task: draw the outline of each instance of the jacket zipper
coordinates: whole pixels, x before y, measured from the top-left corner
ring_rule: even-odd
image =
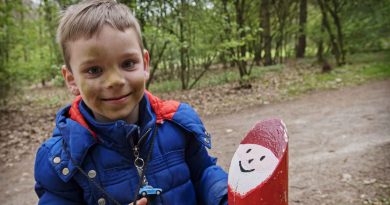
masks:
[[[134,145],[133,149],[133,153],[135,158],[134,160],[134,164],[137,170],[139,176],[141,177],[142,170],[144,169],[145,162],[143,158],[140,157],[140,151],[139,146],[141,143],[146,137],[152,129],[153,128],[148,128],[148,129],[145,133],[145,134],[141,136],[141,137],[138,141],[136,145]],[[144,178],[142,180],[142,185],[147,185],[148,183],[146,178],[144,175]],[[138,132],[140,132],[139,128],[138,127]]]

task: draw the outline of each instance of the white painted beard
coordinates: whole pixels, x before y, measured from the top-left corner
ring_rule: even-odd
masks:
[[[240,144],[232,159],[229,171],[228,182],[231,189],[236,193],[238,193],[243,196],[252,190],[253,190],[269,178],[273,173],[277,166],[279,161],[273,153],[268,149],[262,146],[254,144]],[[262,161],[260,159],[264,156]]]

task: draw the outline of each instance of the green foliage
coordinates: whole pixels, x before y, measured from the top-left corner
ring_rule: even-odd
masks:
[[[9,87],[15,89],[25,85],[38,83],[49,80],[56,76],[58,70],[53,69],[53,65],[59,64],[59,53],[55,41],[54,34],[55,36],[56,18],[58,7],[54,1],[40,1],[39,4],[37,2],[13,1],[6,1],[0,5],[0,14],[1,18],[0,22],[1,48],[1,76],[7,80],[2,80],[0,86],[5,88]],[[0,98],[6,97],[6,95],[1,95]]]
[[[389,1],[378,1],[374,2],[370,1],[359,0],[353,1],[347,3],[342,17],[344,21],[344,23],[346,38],[348,41],[348,50],[351,52],[358,52],[370,50],[381,50],[390,48],[389,39],[390,41],[390,16],[388,15],[390,12],[390,5]]]
[[[134,1],[122,0],[121,2],[130,6],[134,11],[141,24],[145,45],[151,54],[151,68],[155,74],[151,87],[152,90],[167,91],[181,88],[187,89],[194,87],[212,86],[228,82],[249,81],[254,79],[275,68],[251,67],[255,60],[260,64],[264,61],[264,32],[261,22],[264,17],[260,12],[264,1],[248,0],[226,1],[214,0],[184,1],[166,0],[147,1],[141,0]],[[27,1],[18,0],[14,1],[0,1],[0,98],[5,97],[11,88],[50,81],[55,85],[62,86],[63,82],[59,70],[62,63],[60,52],[55,42],[55,33],[58,18],[57,13],[61,9],[80,0],[55,0]],[[334,2],[339,3],[338,13],[341,23],[345,51],[351,54],[369,50],[382,50],[390,48],[390,1],[372,1],[358,0],[354,1],[336,0],[334,1],[323,1],[329,6]],[[299,15],[298,0],[276,0],[271,3],[267,10],[270,14],[270,34],[272,63],[281,64],[287,58],[293,56],[299,32],[298,19]],[[304,33],[306,37],[306,55],[313,56],[317,54],[319,42],[323,42],[324,55],[332,55],[332,48],[328,34],[322,30],[322,15],[317,1],[308,1],[308,15]],[[371,65],[377,69],[362,69],[358,75],[377,77],[386,75],[385,64]],[[326,81],[333,77],[334,73],[322,75],[320,79],[308,79],[307,86],[311,86],[315,80]],[[336,34],[335,23],[328,12],[331,30]],[[215,71],[210,68],[216,65],[225,65],[223,71]],[[345,61],[355,65],[356,59],[352,56]],[[278,64],[279,68],[272,71],[278,71],[284,67]],[[369,58],[364,54],[361,58]]]

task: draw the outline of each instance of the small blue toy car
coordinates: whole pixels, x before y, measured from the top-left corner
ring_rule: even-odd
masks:
[[[153,188],[152,186],[148,185],[147,185],[143,187],[139,190],[139,195],[142,195],[140,196],[145,197],[149,195],[153,196],[154,195],[160,195],[162,193],[162,189],[160,188]]]

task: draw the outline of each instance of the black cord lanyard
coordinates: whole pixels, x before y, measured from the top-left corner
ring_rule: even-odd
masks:
[[[93,179],[89,177],[87,173],[74,161],[70,154],[64,141],[63,142],[63,148],[65,152],[67,152],[68,155],[72,163],[78,170],[81,174],[87,178],[90,183],[91,183],[98,189],[110,200],[115,204],[118,205],[122,205],[119,202],[112,197],[110,195],[104,188],[100,186],[98,182],[97,182]]]

